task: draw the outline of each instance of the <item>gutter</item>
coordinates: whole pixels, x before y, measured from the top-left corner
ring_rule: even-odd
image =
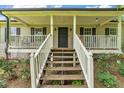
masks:
[[[10,8],[6,9],[0,9],[2,11],[117,11],[117,8],[96,8],[98,9],[94,8]],[[118,11],[121,11],[121,9],[118,9]]]
[[[5,40],[6,44],[5,49],[6,58],[8,61],[8,52],[9,40],[9,17],[2,13],[2,11],[0,11],[0,14],[4,16],[6,19],[6,28],[5,32],[6,30],[5,35]]]

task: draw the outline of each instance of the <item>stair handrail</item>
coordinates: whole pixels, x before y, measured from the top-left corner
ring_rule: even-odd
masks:
[[[39,82],[41,77],[43,73],[43,71],[45,64],[47,61],[48,56],[50,51],[52,47],[53,42],[52,44],[52,38],[53,38],[51,34],[49,34],[42,44],[40,46],[38,49],[35,53],[31,53],[30,60],[30,64],[31,78],[31,87],[34,88],[38,87],[39,86]]]
[[[88,52],[87,50],[79,38],[77,34],[75,34],[74,37],[74,49],[75,49],[79,59],[79,61],[81,65],[82,70],[84,74],[84,76],[88,85],[89,88],[93,88],[94,86],[94,73],[93,75],[94,71],[93,64],[93,59],[92,54],[89,50]]]

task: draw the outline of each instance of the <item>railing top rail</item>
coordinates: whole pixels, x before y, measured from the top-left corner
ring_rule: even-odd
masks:
[[[44,45],[47,41],[51,35],[50,33],[48,36],[47,34],[47,37],[44,41],[36,52],[34,56],[34,57],[38,57],[37,56]]]
[[[92,55],[92,53],[88,52],[84,46],[83,45],[83,44],[77,35],[75,33],[75,35],[81,46],[84,51],[89,58],[89,55]]]
[[[9,35],[12,36],[21,36],[19,37],[23,36],[21,37],[26,36],[49,36],[47,35]]]
[[[90,37],[94,36],[98,37],[96,36],[102,36],[106,37],[111,36],[119,36],[117,35],[78,35],[81,36],[92,36]]]

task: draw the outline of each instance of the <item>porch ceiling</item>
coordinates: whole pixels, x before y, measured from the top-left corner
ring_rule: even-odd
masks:
[[[48,16],[16,16],[16,18],[17,18],[24,21],[24,22],[29,24],[30,25],[49,25],[50,23],[50,17]]]
[[[100,24],[106,21],[107,20],[111,19],[111,21],[113,17],[114,19],[114,16],[110,16],[112,17],[108,16],[108,18],[106,15],[105,17],[101,16],[93,16],[89,17],[85,16],[81,17],[83,16],[78,16],[77,19],[77,24],[82,25],[80,24],[88,25],[92,24],[90,25],[95,24]],[[97,21],[96,22],[96,20],[97,20]]]
[[[29,26],[32,25],[50,25],[50,16],[13,16],[18,19],[17,21],[21,20],[22,22],[29,25]],[[107,20],[114,18],[112,17],[114,16],[109,17],[95,16],[90,17],[92,16],[88,17],[90,16],[77,16],[77,25],[89,25],[96,24],[100,24],[106,21]],[[73,17],[71,16],[54,16],[54,17],[53,21],[54,25],[73,25]],[[98,21],[96,23],[96,19],[97,17]]]

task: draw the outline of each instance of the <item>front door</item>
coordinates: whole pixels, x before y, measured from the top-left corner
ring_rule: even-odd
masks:
[[[58,47],[61,48],[67,48],[68,46],[68,27],[59,27],[58,30]]]

